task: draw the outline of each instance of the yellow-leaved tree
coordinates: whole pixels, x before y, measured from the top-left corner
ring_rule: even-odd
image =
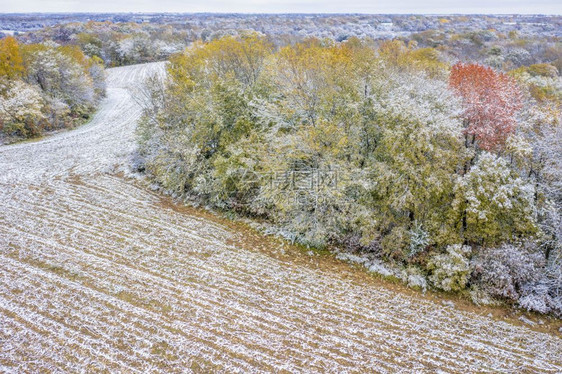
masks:
[[[14,37],[9,36],[0,40],[0,78],[10,79],[14,79],[22,76],[24,71],[23,61],[20,52],[19,44]]]

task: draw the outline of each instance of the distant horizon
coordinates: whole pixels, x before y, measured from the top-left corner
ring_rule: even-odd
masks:
[[[89,13],[106,14],[117,13],[162,14],[170,13],[181,14],[350,14],[373,15],[549,15],[558,16],[562,14],[562,4],[557,0],[538,0],[531,4],[525,0],[496,0],[492,2],[485,0],[461,1],[427,0],[423,3],[412,0],[403,0],[399,2],[388,0],[349,0],[345,2],[333,0],[298,0],[240,0],[236,1],[218,0],[209,0],[202,2],[179,0],[99,0],[95,1],[75,0],[2,0],[3,4],[1,14],[20,14],[39,13],[43,14],[74,13],[85,14]]]
[[[521,15],[530,16],[562,16],[562,14],[552,13],[373,13],[351,12],[326,12],[322,13],[308,12],[231,12],[209,11],[186,12],[164,11],[159,12],[147,11],[117,11],[113,12],[101,11],[54,11],[50,12],[30,11],[19,11],[17,12],[0,12],[0,14],[5,15],[43,14],[53,15],[60,14],[143,14],[147,15],[156,14],[193,15],[203,14],[226,15],[409,15],[432,16],[480,16],[484,15],[505,16],[517,16]]]

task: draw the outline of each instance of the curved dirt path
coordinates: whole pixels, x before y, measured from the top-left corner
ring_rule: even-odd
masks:
[[[430,297],[396,290],[326,256],[308,257],[272,240],[262,239],[233,225],[184,208],[178,208],[131,181],[116,175],[127,162],[134,147],[133,131],[140,112],[127,88],[163,65],[147,64],[108,70],[108,96],[90,124],[36,143],[0,147],[0,372],[252,372],[504,372],[562,372],[562,338],[489,317],[482,313],[438,304]]]

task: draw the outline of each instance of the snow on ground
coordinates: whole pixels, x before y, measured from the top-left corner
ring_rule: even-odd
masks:
[[[126,165],[134,147],[133,130],[141,112],[127,89],[162,67],[159,63],[109,69],[108,95],[92,122],[74,131],[63,133],[39,142],[0,147],[0,372],[79,372],[83,371],[136,372],[395,372],[399,371],[458,372],[562,372],[562,338],[435,302],[421,295],[414,296],[371,282],[360,270],[312,266],[289,255],[283,258],[258,249],[255,241],[244,243],[245,234],[219,221],[165,204],[160,197],[114,174],[115,165]],[[313,261],[334,261],[320,257]]]

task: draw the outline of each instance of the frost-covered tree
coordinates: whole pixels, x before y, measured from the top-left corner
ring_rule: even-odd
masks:
[[[489,152],[484,152],[479,157],[475,164],[466,175],[460,178],[456,188],[457,196],[454,204],[460,212],[465,212],[466,216],[463,238],[473,243],[484,245],[493,245],[506,241],[517,240],[533,234],[537,231],[536,222],[536,210],[534,200],[535,189],[533,185],[519,177],[514,171],[510,169],[506,160]]]
[[[490,68],[476,64],[468,64],[458,63],[452,66],[449,84],[453,91],[462,98],[464,110],[462,116],[464,120],[467,145],[476,143],[478,148],[489,151],[493,151],[502,149],[508,136],[515,131],[517,124],[517,114],[521,107],[521,101],[520,92],[514,79],[502,73],[497,72]]]
[[[460,291],[464,289],[469,281],[471,270],[469,257],[471,253],[471,247],[458,244],[447,246],[445,253],[432,256],[428,261],[427,268],[431,273],[429,278],[434,286],[445,291]]]
[[[205,46],[196,44],[180,55],[174,56],[168,68],[168,75],[170,79],[164,89],[154,80],[154,90],[149,94],[152,105],[141,127],[149,140],[151,136],[159,136],[161,145],[167,145],[154,148],[143,148],[149,161],[147,167],[149,171],[159,178],[163,185],[179,193],[201,191],[202,195],[206,195],[207,185],[213,178],[210,169],[214,160],[228,152],[228,146],[249,134],[253,126],[250,109],[248,103],[253,85],[263,66],[265,56],[270,47],[265,39],[252,33],[238,39],[230,37],[212,42]],[[167,163],[171,162],[177,165],[171,171]],[[159,131],[155,126],[162,126],[166,131]],[[160,170],[161,160],[164,169]],[[173,160],[183,160],[177,163]]]
[[[103,65],[103,61],[96,57],[92,57],[88,68],[88,72],[91,77],[93,86],[95,93],[96,98],[104,97],[106,92],[105,71]]]
[[[104,79],[103,70],[98,60],[87,58],[77,47],[61,47],[51,44],[25,46],[24,60],[26,68],[26,78],[30,83],[37,84],[46,95],[63,101],[70,107],[72,115],[76,117],[87,117],[104,93]]]
[[[87,118],[105,92],[103,67],[98,59],[86,57],[79,48],[72,46],[59,46],[53,43],[19,45],[14,39],[0,40],[0,46],[7,55],[2,55],[0,81],[0,96],[2,96],[3,116],[3,133],[12,136],[27,137],[40,135],[42,130],[66,127],[71,127]]]
[[[40,122],[44,117],[42,110],[44,105],[41,93],[37,88],[20,80],[16,80],[11,85],[7,92],[0,96],[0,130],[8,135],[14,135],[26,137],[37,135],[40,131]]]
[[[532,133],[533,156],[528,176],[534,181],[537,191],[536,198],[538,205],[539,225],[544,235],[541,240],[545,255],[548,261],[556,267],[562,268],[562,129],[560,116],[544,116],[539,113],[535,129]]]
[[[455,118],[460,108],[455,98],[448,93],[445,84],[420,77],[401,75],[381,77],[371,101],[373,106],[370,115],[371,122],[369,132],[373,135],[374,147],[368,163],[371,167],[374,184],[372,190],[373,207],[381,217],[378,223],[383,233],[388,230],[400,231],[413,229],[415,221],[430,233],[430,244],[458,242],[458,236],[448,224],[448,219],[454,214],[451,210],[451,194],[456,176],[456,169],[463,159],[461,123]],[[400,248],[400,240],[391,240],[387,243],[394,251]]]
[[[95,104],[97,98],[93,85],[92,77],[84,71],[86,67],[82,65],[68,53],[55,47],[47,46],[39,46],[35,49],[29,48],[26,54],[26,65],[27,79],[32,82],[39,85],[43,92],[53,97],[56,97],[66,102],[74,112],[80,114],[88,112]]]

